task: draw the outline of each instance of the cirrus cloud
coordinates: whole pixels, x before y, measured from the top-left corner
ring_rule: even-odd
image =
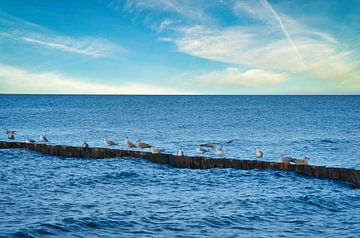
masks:
[[[51,49],[59,50],[72,53],[79,54],[92,57],[106,57],[116,52],[120,51],[125,52],[125,50],[118,46],[112,43],[107,40],[101,38],[89,37],[77,38],[66,36],[47,36],[39,34],[31,34],[31,35],[15,37],[20,41],[31,44],[45,47]]]
[[[232,67],[229,67],[222,71],[213,71],[209,73],[202,75],[198,78],[198,83],[203,85],[218,86],[231,86],[252,87],[256,87],[277,84],[282,83],[287,80],[287,75],[283,73],[276,73],[259,69],[254,69],[248,70],[243,72],[236,68]]]

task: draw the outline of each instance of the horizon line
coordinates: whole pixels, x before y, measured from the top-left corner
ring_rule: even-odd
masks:
[[[104,94],[92,93],[88,94],[76,93],[4,93],[0,92],[0,95],[35,95],[33,96],[40,95],[44,95],[65,96],[67,95],[72,96],[70,95],[77,96],[360,96],[360,92],[358,93],[311,93],[303,94],[305,93],[293,94],[286,94],[288,93],[280,94],[282,93],[276,94]]]

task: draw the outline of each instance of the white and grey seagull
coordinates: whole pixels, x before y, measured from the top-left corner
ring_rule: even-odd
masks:
[[[256,148],[256,153],[255,151],[256,158],[262,158],[263,156],[263,152],[258,148]]]
[[[35,140],[28,138],[26,138],[25,143],[31,144],[36,142],[35,141]]]
[[[222,144],[219,148],[214,144],[201,144],[200,147],[208,147],[212,148],[213,151],[215,155],[223,155],[224,153],[223,147],[228,144],[232,143],[234,141],[232,140],[227,142],[226,142]]]
[[[85,140],[81,146],[83,148],[88,148],[89,146],[87,142]]]
[[[125,145],[129,148],[135,148],[136,147],[135,144],[134,144],[129,140],[128,136],[126,136],[124,142]]]
[[[103,143],[104,141],[104,145],[108,146],[112,146],[117,145],[114,141],[109,140],[107,136],[105,136]]]
[[[176,156],[184,156],[184,153],[181,146],[180,146],[176,154]]]
[[[40,134],[39,137],[40,141],[43,142],[48,142],[48,138],[47,140],[46,135],[42,134]]]
[[[14,140],[14,135],[16,131],[12,131],[12,130],[5,129],[5,133],[7,134],[8,139]]]
[[[149,144],[141,142],[141,140],[137,140],[136,143],[137,147],[141,148],[139,149],[151,148],[151,146]]]

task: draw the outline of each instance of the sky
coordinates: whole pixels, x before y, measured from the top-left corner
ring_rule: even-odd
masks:
[[[356,0],[161,0],[62,0],[54,1],[32,0],[0,0],[0,93],[39,94],[213,94],[235,94],[360,94],[360,1]]]

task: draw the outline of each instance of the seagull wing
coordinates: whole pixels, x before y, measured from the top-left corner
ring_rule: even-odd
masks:
[[[223,147],[224,146],[233,142],[235,140],[230,140],[230,141],[223,143],[219,149],[221,150]]]
[[[214,150],[216,150],[216,145],[212,144],[202,144],[198,146],[203,147],[209,147],[213,149]]]

